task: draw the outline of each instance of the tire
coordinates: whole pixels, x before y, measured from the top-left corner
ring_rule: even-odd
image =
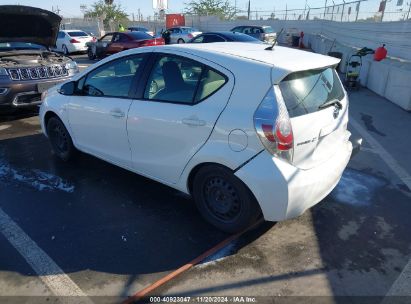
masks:
[[[179,39],[178,39],[177,43],[179,44],[183,44],[186,42],[181,38]]]
[[[88,58],[89,60],[93,60],[96,59],[96,56],[92,50],[92,49],[90,46],[87,51]]]
[[[255,222],[261,213],[261,210],[256,200],[246,185],[229,170],[220,166],[207,166],[200,169],[194,177],[193,184],[193,196],[197,207],[204,219],[214,226],[223,231],[229,233],[234,233],[242,231]]]
[[[69,52],[67,47],[65,47],[67,46],[63,44],[62,46],[62,50],[64,55],[69,55]]]
[[[76,150],[74,146],[70,135],[66,128],[61,120],[56,117],[51,117],[47,124],[47,133],[53,150],[57,157],[66,162],[72,159],[76,155]]]

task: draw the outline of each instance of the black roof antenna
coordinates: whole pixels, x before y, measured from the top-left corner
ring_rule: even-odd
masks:
[[[277,34],[272,45],[264,49],[267,50],[273,50],[274,47],[277,42],[278,38],[282,33],[284,29],[285,28],[282,28],[278,35]]]

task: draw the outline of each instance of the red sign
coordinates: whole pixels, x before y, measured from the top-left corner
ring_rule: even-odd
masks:
[[[172,27],[181,26],[185,26],[185,16],[181,14],[167,14],[166,17],[166,27],[167,29]]]

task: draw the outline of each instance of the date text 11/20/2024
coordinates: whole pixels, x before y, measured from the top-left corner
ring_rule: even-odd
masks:
[[[182,297],[166,296],[162,297],[158,296],[154,296],[149,298],[150,303],[255,303],[257,302],[255,297],[239,296],[229,296],[231,297],[223,296],[204,296],[186,297],[180,296]]]

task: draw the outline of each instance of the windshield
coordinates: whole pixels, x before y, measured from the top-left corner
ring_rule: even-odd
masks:
[[[82,31],[77,31],[73,32],[67,32],[68,35],[72,37],[75,37],[88,36],[88,34]]]
[[[344,91],[337,74],[334,68],[326,68],[326,69],[303,71],[290,74],[279,84],[290,117],[298,116],[318,111],[320,106],[333,100],[342,100],[344,97]]]
[[[44,46],[32,43],[18,42],[0,42],[0,51],[4,51],[23,50],[46,50],[46,48]]]
[[[266,26],[268,27],[263,27],[265,33],[274,33],[274,32],[271,26]]]

